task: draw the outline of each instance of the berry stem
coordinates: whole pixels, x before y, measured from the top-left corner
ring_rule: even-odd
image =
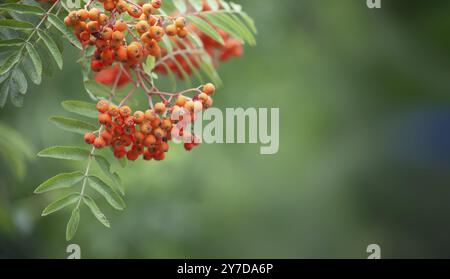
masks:
[[[89,174],[92,161],[92,159],[96,150],[95,146],[93,146],[89,155],[88,162],[84,173],[82,185],[80,193],[80,199],[79,199],[75,208],[79,208],[83,197],[86,190],[87,179],[88,179]],[[100,136],[104,126],[103,125],[98,130]]]
[[[171,59],[175,59],[176,54],[177,55],[188,54],[194,55],[197,54],[199,55],[205,52],[202,49],[198,48],[194,48],[196,49],[182,50],[178,50],[171,53],[169,53],[165,56],[161,57],[155,64],[155,68],[163,64],[167,60]]]
[[[49,8],[46,13],[43,14],[42,18],[38,24],[37,23],[36,27],[29,36],[25,42],[25,43],[29,43],[29,42],[34,35],[39,29],[40,27],[45,21],[48,17],[48,16],[51,12],[56,6],[58,3],[59,5],[60,0],[56,0],[54,4]]]

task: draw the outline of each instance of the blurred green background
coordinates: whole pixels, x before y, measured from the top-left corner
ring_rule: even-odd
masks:
[[[365,258],[367,244],[380,244],[382,257],[423,258],[450,257],[450,45],[450,1],[382,0],[382,10],[369,10],[364,0],[291,0],[273,1],[247,0],[238,1],[255,20],[259,30],[257,48],[246,48],[245,57],[225,63],[219,70],[225,84],[214,98],[216,107],[280,107],[280,149],[277,154],[268,156],[259,155],[259,146],[248,144],[204,145],[190,153],[183,152],[177,145],[164,162],[136,162],[123,169],[114,164],[125,185],[127,209],[117,213],[101,201],[100,205],[113,227],[107,230],[83,207],[80,229],[72,243],[80,244],[83,258]],[[82,168],[76,163],[36,158],[29,163],[23,180],[17,179],[1,159],[0,165],[0,257],[66,258],[65,226],[70,214],[68,210],[40,218],[41,210],[58,195],[32,195],[34,188],[43,181],[59,172]],[[0,112],[1,122],[16,129],[38,150],[51,145],[79,143],[80,137],[59,130],[47,120],[50,115],[65,114],[59,104],[66,99],[89,100],[82,87],[79,67],[74,62],[78,54],[67,45],[64,56],[65,68],[29,91],[23,108],[17,109],[10,104]]]

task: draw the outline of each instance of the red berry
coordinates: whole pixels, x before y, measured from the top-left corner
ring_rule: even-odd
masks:
[[[93,133],[87,133],[84,135],[84,139],[86,143],[90,144],[94,143],[94,141],[96,137]]]
[[[94,145],[95,148],[100,149],[104,147],[105,147],[106,144],[104,139],[101,137],[97,137],[94,141],[93,145]]]

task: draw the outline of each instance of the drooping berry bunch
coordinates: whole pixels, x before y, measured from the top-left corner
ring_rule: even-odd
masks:
[[[129,106],[123,105],[117,106],[106,100],[100,100],[96,106],[99,112],[98,121],[102,126],[98,131],[86,133],[84,137],[85,142],[99,149],[110,146],[114,149],[114,155],[118,158],[126,157],[129,160],[133,161],[142,156],[144,160],[163,160],[169,148],[168,142],[172,139],[172,135],[184,142],[184,148],[189,151],[199,144],[198,139],[191,131],[186,130],[187,121],[191,122],[195,120],[198,112],[212,106],[213,101],[211,96],[215,91],[215,86],[212,84],[206,84],[201,89],[191,89],[190,91],[199,93],[192,98],[176,93],[177,97],[173,105],[169,101],[156,103],[153,108],[145,111],[137,111],[133,112]]]
[[[91,62],[91,69],[94,71],[99,71],[113,64],[115,61],[123,63],[133,67],[141,63],[149,55],[157,57],[161,55],[161,50],[159,43],[164,35],[173,36],[178,36],[184,39],[188,34],[184,17],[165,17],[154,14],[161,6],[161,0],[153,0],[149,3],[139,5],[127,0],[99,0],[103,5],[105,13],[96,8],[88,9],[82,9],[70,12],[64,21],[67,26],[73,27],[74,33],[83,45],[93,45],[97,48]],[[127,21],[121,19],[123,13],[127,13],[135,20]]]
[[[241,57],[243,54],[243,46],[242,42],[235,38],[234,38],[228,33],[212,24],[208,24],[222,37],[224,44],[220,43],[193,25],[189,25],[189,28],[195,32],[199,37],[203,44],[205,51],[209,54],[213,61],[215,66],[218,67],[219,61],[226,61],[234,57]],[[199,68],[200,66],[197,62],[193,54],[190,53],[186,55],[177,54],[166,62],[167,67],[181,79],[185,79],[178,65],[181,65],[184,71],[189,75],[193,75],[192,67]],[[178,47],[174,51],[186,49],[186,46],[192,47],[192,43],[188,41],[184,41],[182,44],[175,42]],[[202,12],[207,12],[212,10],[207,1],[202,0]],[[162,65],[158,65],[155,69],[157,73],[167,74],[167,68]],[[221,1],[217,0],[217,5],[221,8]],[[162,52],[165,53],[166,51],[163,47]],[[185,60],[189,58],[189,61]]]

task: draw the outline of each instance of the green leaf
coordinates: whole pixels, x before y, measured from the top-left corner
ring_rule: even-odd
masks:
[[[80,120],[69,118],[57,116],[55,116],[48,119],[51,121],[58,127],[66,131],[72,132],[80,134],[83,134],[97,130],[98,128],[92,124]]]
[[[95,176],[89,176],[88,181],[89,181],[89,185],[105,198],[110,205],[114,208],[118,210],[122,210],[125,208],[125,204],[122,198],[116,193],[114,189],[99,178]]]
[[[235,38],[241,41],[241,42],[245,41],[252,45],[254,40],[253,36],[250,32],[250,37],[248,36],[249,32],[243,32],[242,30],[241,21],[236,21],[231,17],[225,14],[217,13],[204,13],[204,17],[209,20],[212,24],[225,31]]]
[[[0,140],[2,140],[8,144],[6,145],[12,146],[15,148],[14,149],[19,151],[24,154],[24,156],[28,158],[29,159],[33,159],[35,156],[31,143],[27,142],[22,135],[17,132],[16,130],[9,127],[5,125],[0,123]]]
[[[209,5],[212,10],[217,10],[219,8],[219,4],[218,4],[217,0],[206,0],[208,5]]]
[[[0,90],[0,107],[3,108],[5,106],[9,92],[9,81],[6,81],[1,85]]]
[[[102,84],[97,83],[95,80],[87,80],[84,82],[85,88],[88,92],[94,96],[103,97],[108,97],[111,93],[111,89],[106,86]]]
[[[80,219],[80,211],[78,207],[76,207],[72,212],[71,216],[67,224],[66,233],[66,240],[68,241],[72,239],[76,233],[76,231],[77,231]]]
[[[30,14],[41,15],[45,13],[45,12],[41,7],[37,6],[28,5],[24,4],[8,3],[9,4],[4,4],[0,5],[0,11],[15,12],[15,13],[24,14]]]
[[[70,112],[74,113],[91,118],[97,119],[98,115],[98,112],[96,108],[96,105],[92,103],[74,100],[66,100],[68,101],[63,101],[61,104],[64,109]]]
[[[58,189],[70,188],[71,187],[82,181],[84,177],[84,174],[78,171],[77,172],[67,173],[62,173],[55,176],[47,180],[40,185],[35,189],[34,193],[38,194]]]
[[[200,18],[194,15],[190,15],[186,18],[190,21],[200,30],[213,39],[223,45],[225,44],[223,39],[221,35],[210,25],[207,22]]]
[[[3,61],[1,66],[0,67],[0,76],[5,74],[13,68],[19,61],[21,57],[22,53],[22,49],[19,49],[21,50],[15,52],[10,55]]]
[[[150,55],[149,55],[146,60],[144,64],[143,62],[143,70],[147,73],[151,73],[155,65],[155,57]]]
[[[78,147],[68,146],[54,146],[45,149],[38,153],[38,157],[43,157],[59,159],[72,160],[79,160],[77,161],[85,160],[90,156],[90,152],[84,149]]]
[[[45,208],[42,213],[41,216],[46,216],[50,214],[60,210],[68,206],[77,202],[80,198],[80,194],[78,193],[71,193],[60,199],[52,203]]]
[[[121,167],[125,168],[128,164],[128,162],[126,158],[124,156],[123,158],[119,158],[117,159],[119,163],[121,166]]]
[[[202,11],[203,7],[202,0],[189,0],[189,2],[194,8],[197,12]]]
[[[106,217],[100,210],[93,199],[89,196],[88,195],[84,195],[83,197],[83,201],[90,209],[92,213],[97,219],[97,220],[105,226],[109,228],[110,226],[110,224]]]
[[[100,155],[95,155],[94,157],[96,162],[103,173],[111,179],[117,187],[115,187],[123,196],[124,194],[124,190],[121,184],[120,178],[118,177],[117,173],[115,173],[111,172],[111,164],[108,162],[106,158]]]
[[[22,153],[18,150],[14,148],[14,146],[10,144],[3,141],[0,141],[0,151],[2,159],[4,160],[12,172],[13,173],[14,173],[16,177],[22,180],[24,178],[26,171],[26,165],[23,157],[24,157]]]
[[[19,46],[23,44],[25,42],[21,39],[9,39],[7,40],[0,40],[0,46]]]
[[[26,57],[23,61],[23,68],[31,80],[34,84],[40,84],[42,80],[42,64],[41,59],[35,48],[31,45],[27,44],[26,48],[30,57]]]
[[[182,14],[186,13],[187,9],[187,7],[185,1],[186,0],[173,0],[173,3],[178,11]]]
[[[11,78],[9,83],[10,91],[10,99],[13,105],[17,107],[22,107],[23,105],[24,98],[23,94],[20,93],[19,90],[18,86],[16,82],[11,79],[13,78]]]
[[[49,22],[53,25],[62,33],[63,33],[66,38],[76,47],[81,50],[83,49],[83,48],[80,42],[73,33],[73,32],[68,29],[65,25],[57,16],[53,14],[49,14],[48,17]]]
[[[25,94],[27,91],[28,84],[24,74],[17,66],[16,68],[12,74],[12,83],[13,81],[16,85],[18,90],[21,94]]]
[[[48,50],[50,54],[51,54],[59,68],[62,69],[63,66],[63,62],[62,55],[57,46],[55,42],[49,35],[44,32],[40,31],[38,31],[38,34],[41,39],[42,39]]]
[[[5,28],[7,28],[17,30],[30,30],[34,29],[34,25],[28,22],[20,21],[12,19],[0,19],[0,27]]]

